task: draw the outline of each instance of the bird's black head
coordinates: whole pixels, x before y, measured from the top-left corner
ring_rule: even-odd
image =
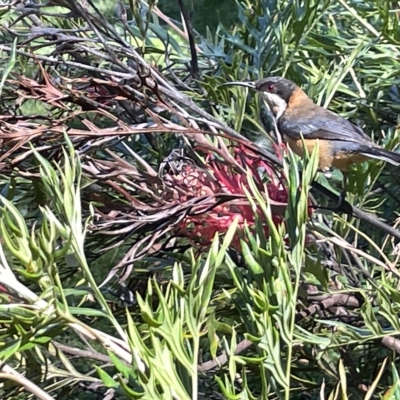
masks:
[[[274,95],[278,97],[288,103],[290,98],[294,92],[298,89],[297,85],[291,81],[282,77],[275,76],[258,80],[254,82],[254,89],[264,95],[268,98],[273,99]]]
[[[264,78],[253,82],[231,82],[222,85],[236,85],[248,87],[259,92],[262,98],[272,112],[276,119],[279,119],[285,111],[291,97],[298,88],[296,84],[282,77],[275,76],[273,77]]]

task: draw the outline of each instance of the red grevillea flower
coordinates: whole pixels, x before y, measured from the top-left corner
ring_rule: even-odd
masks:
[[[179,174],[167,175],[165,183],[173,189],[167,197],[172,200],[182,203],[197,197],[208,196],[215,201],[213,205],[193,207],[192,212],[178,223],[174,231],[175,234],[189,238],[194,245],[203,246],[210,244],[216,233],[225,234],[235,219],[238,219],[238,229],[242,230],[246,223],[250,230],[254,230],[257,214],[263,222],[263,228],[266,236],[270,235],[268,225],[260,209],[254,211],[245,194],[251,192],[248,182],[247,174],[240,171],[232,165],[215,160],[208,160],[206,172],[195,165],[186,165],[180,170]],[[287,189],[284,182],[273,168],[246,148],[239,148],[234,151],[234,158],[239,165],[250,174],[260,193],[267,191],[270,200],[283,206],[279,208],[280,212],[273,213],[272,220],[276,226],[284,222],[284,212],[288,198]],[[230,200],[220,204],[217,200],[219,195],[228,195]],[[239,247],[239,236],[233,240],[232,246]]]

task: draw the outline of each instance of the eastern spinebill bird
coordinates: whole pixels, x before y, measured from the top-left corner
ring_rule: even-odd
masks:
[[[302,136],[305,145],[310,155],[318,140],[319,146],[319,167],[324,170],[334,167],[345,173],[352,164],[362,162],[369,159],[376,159],[400,166],[400,154],[383,149],[372,141],[360,128],[336,114],[314,103],[301,88],[291,81],[282,77],[275,76],[251,82],[230,82],[225,85],[234,85],[245,86],[258,92],[272,113],[276,121],[277,127],[285,142],[297,155],[304,156]]]

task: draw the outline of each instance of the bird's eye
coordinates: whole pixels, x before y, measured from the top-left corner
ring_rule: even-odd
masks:
[[[274,91],[275,87],[273,84],[270,84],[267,88],[268,91],[270,92]]]

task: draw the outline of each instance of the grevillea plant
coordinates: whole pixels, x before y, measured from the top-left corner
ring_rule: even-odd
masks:
[[[186,163],[177,174],[169,174],[165,177],[165,181],[172,190],[167,197],[172,196],[175,200],[183,203],[191,199],[219,195],[226,195],[227,199],[219,204],[191,214],[182,219],[173,230],[173,234],[189,238],[193,244],[200,246],[209,245],[212,241],[216,234],[225,234],[234,221],[238,223],[237,234],[230,244],[239,249],[240,233],[246,226],[251,232],[255,232],[256,216],[262,216],[262,211],[249,201],[248,196],[250,192],[249,179],[253,181],[257,188],[271,204],[273,209],[272,220],[274,224],[278,225],[285,222],[285,214],[288,197],[286,180],[282,174],[258,155],[243,146],[237,146],[233,152],[234,163],[230,164],[211,157],[206,157],[205,169],[200,168],[194,163]],[[265,236],[269,237],[269,228],[266,221],[262,225]]]

